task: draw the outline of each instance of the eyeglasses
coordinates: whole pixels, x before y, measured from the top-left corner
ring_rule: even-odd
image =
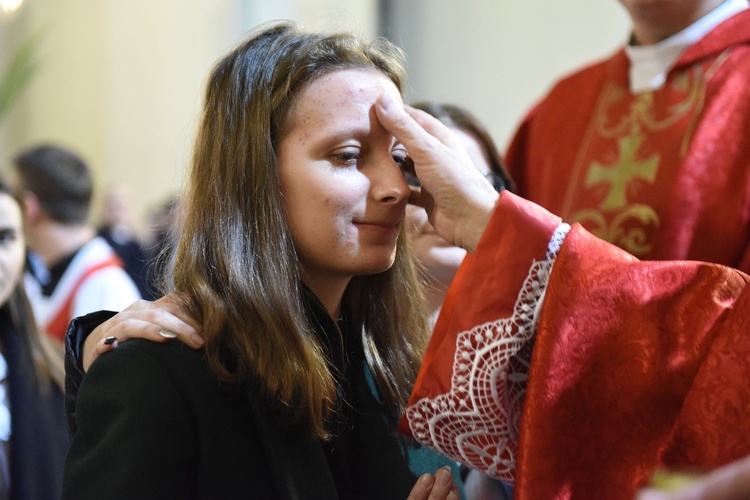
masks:
[[[490,183],[497,192],[501,192],[507,188],[505,181],[501,175],[493,171],[486,170],[480,172]],[[416,187],[421,187],[421,183],[416,176],[406,170],[404,173],[407,183],[411,186]]]
[[[490,183],[497,192],[500,192],[507,189],[506,181],[501,175],[496,172],[492,171],[481,171],[482,174]]]

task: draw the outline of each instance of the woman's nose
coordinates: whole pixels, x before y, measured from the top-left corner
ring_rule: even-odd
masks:
[[[410,190],[401,167],[389,154],[386,159],[384,158],[373,165],[369,174],[371,182],[371,192],[373,197],[379,201],[387,203],[405,203],[408,199]]]

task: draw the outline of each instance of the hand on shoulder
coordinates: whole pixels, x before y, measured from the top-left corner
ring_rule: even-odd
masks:
[[[83,349],[82,364],[86,372],[96,358],[114,349],[121,343],[134,338],[141,338],[157,342],[166,342],[176,338],[195,349],[201,348],[204,342],[200,334],[200,326],[181,308],[179,299],[176,295],[170,294],[156,301],[139,300],[117,314],[94,329],[86,339]]]

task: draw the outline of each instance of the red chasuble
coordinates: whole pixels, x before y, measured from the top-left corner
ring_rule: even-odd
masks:
[[[559,219],[525,200],[504,191],[491,222],[474,254],[467,257],[451,287],[400,428],[426,445],[503,480],[514,482],[516,499],[588,498],[630,499],[657,469],[707,470],[750,454],[750,294],[747,274],[719,265],[694,262],[643,262],[574,225],[565,237],[560,231]]]
[[[618,246],[641,259],[668,260],[697,260],[719,263],[750,272],[750,9],[726,20],[684,52],[669,73],[663,89],[635,94],[629,91],[628,76],[629,62],[623,50],[560,81],[522,123],[506,155],[508,168],[518,186],[517,193],[562,217],[568,223],[579,223],[595,235]]]

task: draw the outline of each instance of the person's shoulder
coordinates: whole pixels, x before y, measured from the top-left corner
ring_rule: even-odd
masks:
[[[102,267],[91,273],[82,283],[80,289],[85,290],[98,289],[97,293],[101,294],[106,293],[110,296],[125,296],[126,305],[141,298],[136,286],[133,280],[124,268],[118,265],[109,265],[111,266]]]
[[[130,384],[156,385],[164,380],[168,380],[179,385],[190,384],[193,379],[205,379],[209,369],[201,350],[195,350],[181,342],[175,340],[163,343],[142,339],[131,339],[121,343],[116,349],[98,357],[91,366],[84,379],[84,384],[92,378],[103,379],[117,379],[114,383],[125,381]]]
[[[123,362],[123,360],[130,364],[131,359],[152,360],[166,366],[176,365],[184,365],[185,363],[200,364],[203,360],[203,351],[194,349],[177,340],[173,340],[165,342],[157,342],[145,339],[137,338],[125,341],[119,344],[117,348],[104,355],[100,356],[97,360],[109,359],[113,362]]]
[[[154,412],[162,411],[172,413],[201,411],[201,405],[208,404],[218,408],[225,406],[228,393],[211,373],[202,351],[196,351],[176,340],[165,343],[160,343],[142,339],[131,339],[119,345],[116,349],[97,358],[87,372],[78,390],[75,407],[77,426],[81,428],[81,415],[99,414],[103,411],[125,412],[136,415],[150,415]]]
[[[114,350],[97,358],[87,372],[80,387],[74,411],[79,429],[82,425],[82,417],[90,425],[90,416],[108,414],[146,416],[150,419],[163,417],[154,414],[185,415],[206,422],[246,421],[262,399],[258,399],[257,387],[246,384],[227,383],[220,380],[211,369],[202,350],[194,350],[177,340],[161,343],[140,339],[133,339],[122,343]]]
[[[72,313],[73,317],[83,315],[96,310],[122,310],[134,302],[142,298],[135,283],[125,269],[118,265],[101,267],[92,272],[84,278],[75,294],[75,301]]]
[[[614,53],[608,56],[590,61],[563,74],[557,80],[553,86],[553,89],[571,86],[578,86],[584,83],[593,82],[600,79],[605,74],[614,70],[620,69],[626,71],[628,67],[627,62],[627,57],[621,48]],[[627,76],[627,72],[617,76]]]
[[[105,238],[99,235],[95,235],[78,250],[77,255],[80,258],[84,258],[87,260],[102,260],[111,257],[114,253],[113,247],[109,244]]]
[[[106,277],[106,280],[117,280],[133,283],[124,268],[122,261],[113,248],[101,237],[97,236],[88,242],[77,252],[66,273],[69,273],[83,280],[82,286],[87,286],[91,283],[99,282]]]
[[[628,76],[627,61],[624,51],[621,49],[608,57],[596,60],[567,72],[551,83],[549,88],[542,98],[538,100],[528,113],[525,119],[526,122],[538,122],[537,117],[543,115],[543,121],[550,120],[548,115],[564,117],[569,113],[579,113],[583,103],[591,105],[607,80],[620,81],[626,84]]]

